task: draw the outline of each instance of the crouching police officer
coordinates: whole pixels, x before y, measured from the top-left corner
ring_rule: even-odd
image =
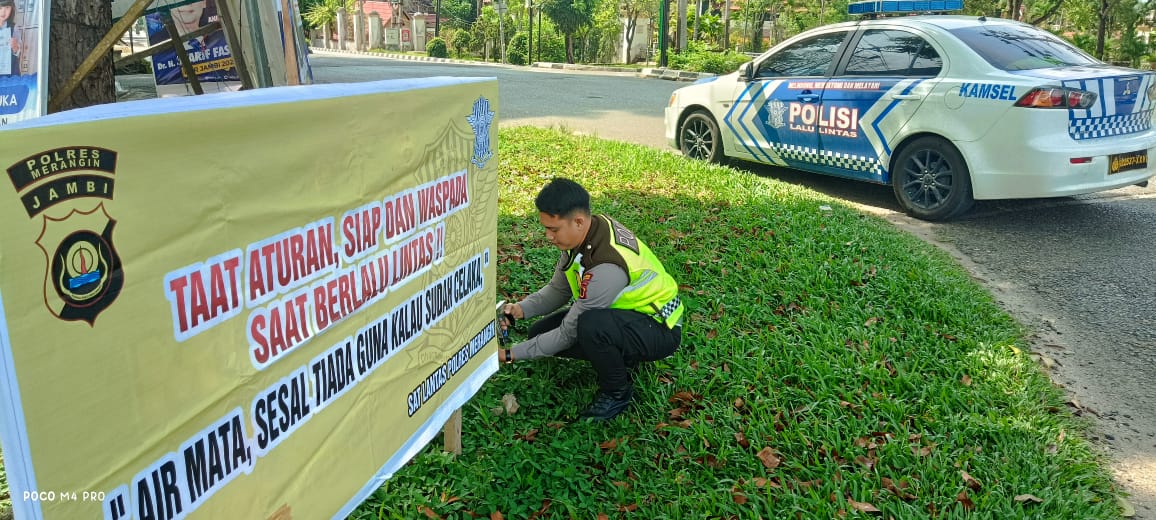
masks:
[[[628,407],[633,393],[628,367],[633,368],[640,362],[662,359],[674,353],[681,341],[681,324],[684,308],[678,296],[678,285],[646,245],[620,223],[605,215],[591,215],[589,194],[581,185],[569,179],[555,178],[541,190],[535,201],[548,240],[562,252],[548,284],[519,302],[505,305],[502,311],[518,319],[547,315],[572,301],[572,305],[537,321],[528,332],[529,339],[508,349],[499,349],[499,361],[509,362],[553,356],[587,360],[597,373],[599,390],[592,404],[580,415],[595,420],[610,420]],[[503,329],[510,325],[503,320]]]

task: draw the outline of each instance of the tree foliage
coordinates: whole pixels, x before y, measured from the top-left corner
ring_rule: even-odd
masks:
[[[565,37],[566,43],[566,63],[574,63],[574,35],[582,28],[592,24],[597,5],[597,0],[542,0],[541,8],[545,14]]]
[[[477,7],[476,0],[441,0],[440,9],[440,15],[445,23],[451,27],[461,29],[468,29],[477,20]]]
[[[461,58],[463,50],[469,48],[473,41],[473,37],[469,31],[459,30],[454,33],[451,40],[451,44],[455,50],[457,57]]]
[[[426,49],[427,55],[431,57],[444,58],[448,57],[448,52],[446,42],[441,37],[436,37],[427,42]]]
[[[302,8],[304,21],[310,26],[314,28],[321,28],[327,24],[332,28],[337,17],[337,9],[342,8],[349,10],[353,5],[353,0],[313,0],[309,2],[303,2]]]

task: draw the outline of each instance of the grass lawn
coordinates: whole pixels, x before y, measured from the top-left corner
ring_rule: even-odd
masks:
[[[948,256],[887,224],[806,189],[632,145],[569,136],[559,131],[523,127],[501,130],[498,292],[503,299],[516,300],[547,281],[558,252],[545,241],[532,200],[552,176],[571,176],[592,191],[594,211],[613,215],[647,242],[682,286],[687,311],[682,349],[671,358],[642,367],[635,375],[636,397],[633,407],[613,422],[594,424],[574,421],[595,392],[594,374],[585,363],[552,359],[505,365],[464,409],[463,454],[456,458],[440,452],[440,441],[428,447],[350,516],[357,519],[465,518],[802,519],[858,518],[1103,519],[1119,517],[1115,492],[1099,457],[1080,433],[1087,427],[1070,415],[1059,392],[1030,360],[1021,328]],[[513,415],[501,413],[503,395],[514,395],[520,407]],[[0,500],[7,497],[7,485],[0,480]]]
[[[547,281],[558,252],[545,242],[532,201],[538,190],[552,176],[572,176],[592,192],[594,210],[615,216],[649,244],[680,283],[689,312],[681,350],[674,356],[638,371],[634,407],[608,425],[574,422],[595,389],[593,373],[584,363],[552,359],[505,366],[464,409],[463,454],[455,459],[432,445],[364,502],[352,518],[636,518],[641,519],[870,518],[1117,518],[1113,486],[1058,392],[1031,361],[1019,326],[944,253],[877,220],[806,189],[640,147],[523,127],[501,131],[498,292],[505,299],[517,299]],[[499,414],[503,394],[514,394],[521,408],[513,415]]]

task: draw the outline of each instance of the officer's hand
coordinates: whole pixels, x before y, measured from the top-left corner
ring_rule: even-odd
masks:
[[[523,319],[525,315],[519,303],[505,304],[502,311],[503,315],[509,315],[516,319]],[[510,321],[503,316],[501,326],[504,330],[513,325]]]

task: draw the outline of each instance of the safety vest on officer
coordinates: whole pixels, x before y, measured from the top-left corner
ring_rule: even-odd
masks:
[[[609,307],[613,309],[633,310],[651,316],[671,328],[680,325],[684,309],[678,294],[677,282],[665,270],[662,264],[645,244],[637,239],[633,233],[616,221],[604,215],[593,217],[593,223],[602,223],[609,232],[609,237],[594,235],[596,258],[583,258],[581,253],[572,255],[565,273],[575,299],[580,298],[584,264],[612,263],[622,268],[628,275],[628,284]],[[611,251],[618,254],[605,254]]]

